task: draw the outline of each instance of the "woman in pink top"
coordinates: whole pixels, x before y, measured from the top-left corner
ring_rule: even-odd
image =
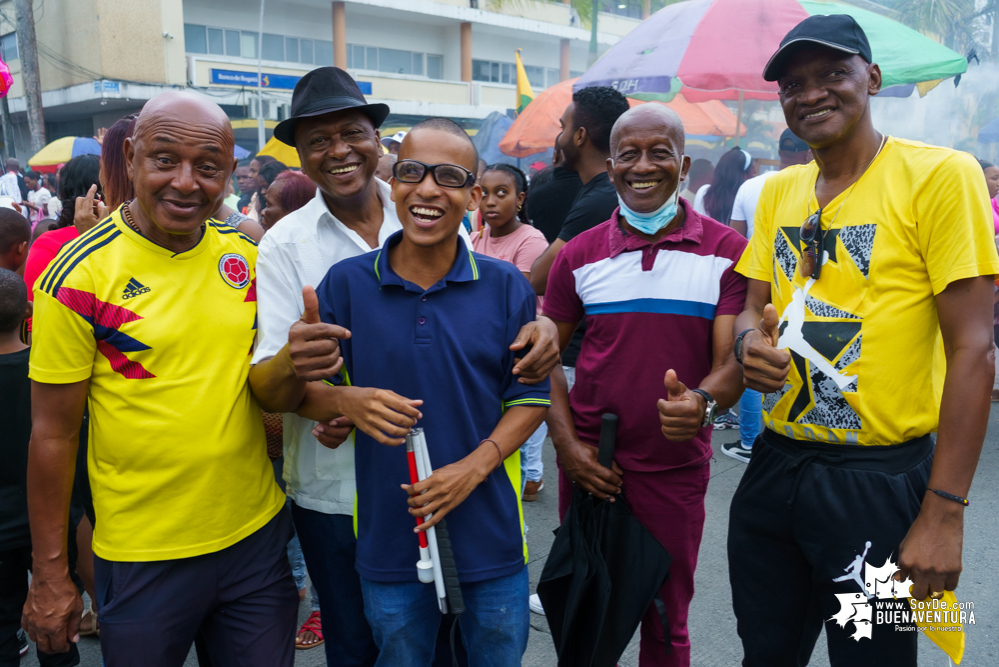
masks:
[[[483,194],[479,209],[482,219],[486,224],[481,231],[475,232],[471,236],[473,251],[513,263],[528,277],[533,263],[547,248],[548,244],[543,234],[529,223],[526,208],[527,181],[522,171],[511,165],[499,163],[487,167],[479,181]]]
[[[482,221],[487,225],[471,236],[473,250],[478,253],[510,262],[520,269],[529,280],[532,263],[548,248],[548,243],[543,233],[529,224],[526,207],[527,180],[522,170],[507,164],[499,163],[486,167],[478,181],[483,193],[479,208]],[[522,497],[523,501],[535,501],[543,487],[542,445],[547,434],[547,426],[543,423],[520,449],[522,477],[525,481]],[[538,297],[538,311],[542,308]]]

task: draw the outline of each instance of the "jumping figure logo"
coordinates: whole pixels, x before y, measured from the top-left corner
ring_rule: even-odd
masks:
[[[250,270],[246,259],[241,255],[234,253],[227,253],[222,256],[219,263],[219,270],[221,275],[225,282],[234,288],[241,289],[247,286],[250,281]]]

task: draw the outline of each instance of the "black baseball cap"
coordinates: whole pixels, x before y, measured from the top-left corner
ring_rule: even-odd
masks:
[[[852,16],[841,14],[833,15],[818,15],[807,18],[795,26],[782,40],[778,49],[769,60],[763,72],[763,78],[767,81],[777,81],[783,73],[790,56],[801,46],[807,44],[820,45],[853,55],[858,55],[870,64],[873,60],[870,44],[864,31]]]
[[[290,111],[290,117],[277,125],[274,130],[274,136],[287,145],[295,146],[295,127],[300,119],[347,109],[358,109],[370,117],[376,129],[384,122],[390,111],[387,105],[378,103],[368,104],[355,80],[344,70],[334,67],[321,67],[309,72],[299,80],[294,89]]]
[[[798,137],[789,129],[785,129],[782,133],[779,140],[779,150],[783,152],[800,152],[809,151],[810,147],[803,140]]]

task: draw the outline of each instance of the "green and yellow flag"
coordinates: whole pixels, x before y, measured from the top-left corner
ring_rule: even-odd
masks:
[[[521,113],[535,97],[525,70],[520,54],[520,49],[516,49],[516,60],[517,81],[516,86],[516,112]]]

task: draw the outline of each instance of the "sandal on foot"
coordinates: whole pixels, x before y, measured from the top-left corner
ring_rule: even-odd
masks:
[[[295,649],[300,650],[306,650],[318,647],[324,644],[324,641],[322,632],[320,611],[313,611],[301,627],[296,636],[295,641]],[[306,633],[310,633],[316,637],[317,641],[305,643],[305,637]]]

